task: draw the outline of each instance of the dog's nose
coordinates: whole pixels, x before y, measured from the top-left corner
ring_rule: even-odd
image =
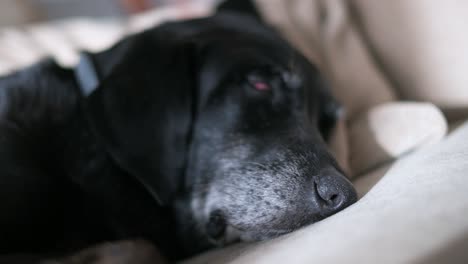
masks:
[[[354,188],[344,175],[333,168],[329,168],[322,171],[320,175],[315,181],[315,190],[321,205],[321,214],[324,216],[328,216],[340,211],[357,201],[357,194]]]

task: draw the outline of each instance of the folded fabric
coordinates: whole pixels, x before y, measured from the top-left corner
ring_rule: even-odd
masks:
[[[437,107],[432,104],[426,103],[406,102],[390,103],[382,104],[372,108],[365,114],[361,115],[358,119],[351,123],[349,127],[348,138],[350,150],[350,164],[352,176],[360,175],[378,167],[384,163],[392,161],[401,156],[422,147],[439,141],[444,137],[447,132],[447,123],[442,113]]]

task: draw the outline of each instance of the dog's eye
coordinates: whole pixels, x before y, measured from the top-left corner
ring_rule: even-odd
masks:
[[[248,77],[248,81],[251,87],[253,87],[255,90],[263,92],[272,90],[271,89],[271,84],[267,81],[265,80],[261,77],[257,75],[251,75]]]
[[[268,83],[261,81],[256,81],[252,83],[252,85],[256,90],[261,91],[266,91],[271,89],[270,85]]]

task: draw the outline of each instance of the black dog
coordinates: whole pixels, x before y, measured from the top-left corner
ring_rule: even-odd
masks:
[[[209,248],[238,241],[263,240],[287,233],[336,213],[356,201],[356,193],[327,150],[325,141],[336,120],[337,105],[330,95],[317,69],[269,28],[250,17],[226,13],[203,19],[167,24],[127,38],[109,50],[90,56],[102,81],[90,95],[84,95],[73,70],[59,67],[52,61],[45,61],[15,74],[0,79],[0,211],[0,254],[25,253],[55,254],[69,252],[98,242],[131,238],[142,238],[152,241],[171,259],[185,257]]]

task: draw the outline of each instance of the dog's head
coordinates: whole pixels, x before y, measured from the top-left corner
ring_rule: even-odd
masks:
[[[99,56],[105,57],[117,50],[125,54],[114,70],[107,69],[111,77],[89,98],[88,109],[91,114],[91,122],[107,144],[111,154],[120,166],[150,187],[162,204],[174,206],[180,226],[181,237],[192,241],[185,244],[196,251],[204,247],[222,245],[239,240],[249,241],[266,239],[286,233],[334,214],[356,201],[356,193],[327,149],[326,139],[335,121],[339,108],[328,92],[325,83],[316,68],[271,30],[249,18],[235,15],[218,15],[211,18],[169,24],[136,36],[108,53]]]

